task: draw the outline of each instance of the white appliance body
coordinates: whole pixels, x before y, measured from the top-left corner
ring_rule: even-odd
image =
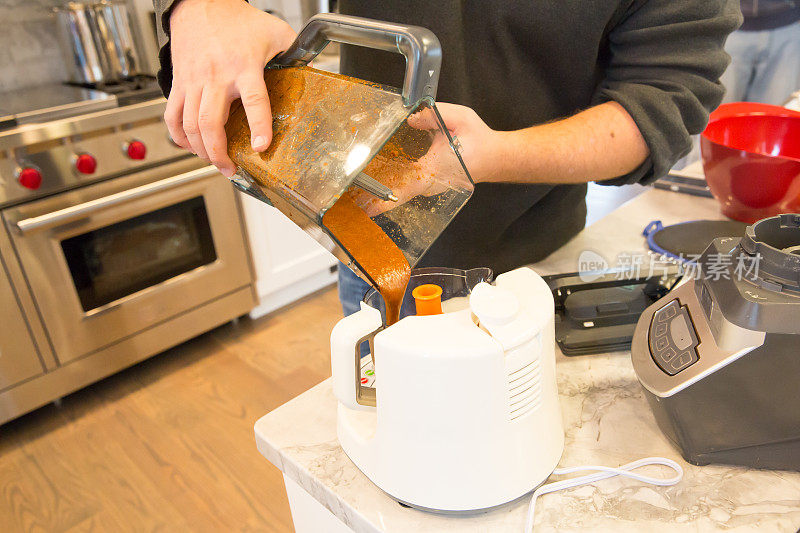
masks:
[[[557,464],[563,451],[564,434],[556,387],[554,345],[554,301],[546,283],[530,269],[523,268],[499,276],[494,287],[483,283],[473,289],[468,309],[432,316],[410,316],[374,335],[376,408],[358,404],[354,350],[359,341],[382,326],[380,312],[364,304],[359,312],[340,321],[331,334],[334,390],[338,400],[338,438],[346,454],[377,486],[396,499],[416,507],[447,511],[465,511],[493,507],[518,498],[545,481]]]

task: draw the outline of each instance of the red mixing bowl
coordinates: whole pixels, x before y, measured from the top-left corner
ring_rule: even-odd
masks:
[[[701,148],[704,172],[711,192],[721,204],[723,213],[728,217],[748,223],[785,212],[800,212],[800,113],[777,106],[746,103],[724,104],[712,114],[708,126],[701,136]]]

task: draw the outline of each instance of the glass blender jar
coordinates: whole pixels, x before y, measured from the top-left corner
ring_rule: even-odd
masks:
[[[459,154],[457,141],[451,137],[434,104],[442,53],[437,38],[427,29],[334,14],[322,14],[311,18],[290,48],[269,63],[264,73],[273,114],[273,141],[264,153],[255,152],[250,145],[250,132],[241,102],[234,102],[226,128],[229,155],[238,167],[232,180],[238,189],[276,207],[374,288],[377,284],[324,222],[324,215],[345,193],[371,218],[402,252],[412,269],[470,197],[474,187]],[[362,80],[316,70],[305,66],[331,41],[391,51],[406,56],[406,71],[402,91]]]

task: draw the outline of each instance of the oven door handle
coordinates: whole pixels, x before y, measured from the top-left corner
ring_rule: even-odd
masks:
[[[26,219],[10,224],[18,233],[24,234],[64,224],[87,217],[98,211],[102,210],[194,182],[209,176],[217,170],[211,166],[199,169],[144,185],[127,190],[39,216]]]

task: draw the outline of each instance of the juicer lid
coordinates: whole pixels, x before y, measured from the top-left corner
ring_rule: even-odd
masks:
[[[470,294],[468,307],[441,314],[422,316],[410,315],[375,334],[376,352],[380,355],[380,347],[392,347],[415,353],[428,353],[432,357],[465,359],[494,350],[500,352],[512,350],[537,338],[546,329],[553,319],[554,311],[552,295],[546,283],[530,268],[521,268],[498,276],[494,286],[482,281],[473,288]],[[475,321],[475,316],[480,321],[478,326]]]
[[[512,349],[528,341],[535,336],[537,332],[531,328],[530,318],[520,313],[520,304],[514,293],[508,290],[485,283],[481,283],[473,289],[470,299],[470,306],[472,311],[478,319],[480,326],[486,329],[496,341],[500,343],[505,351]]]
[[[516,295],[537,294],[537,286],[540,279],[530,268],[522,268],[498,276],[495,286],[485,283],[480,283],[470,293],[470,308],[482,327],[502,346],[504,351],[508,351],[528,342],[540,333],[549,319],[554,316],[551,299],[548,305],[543,306],[527,299],[522,300]]]

